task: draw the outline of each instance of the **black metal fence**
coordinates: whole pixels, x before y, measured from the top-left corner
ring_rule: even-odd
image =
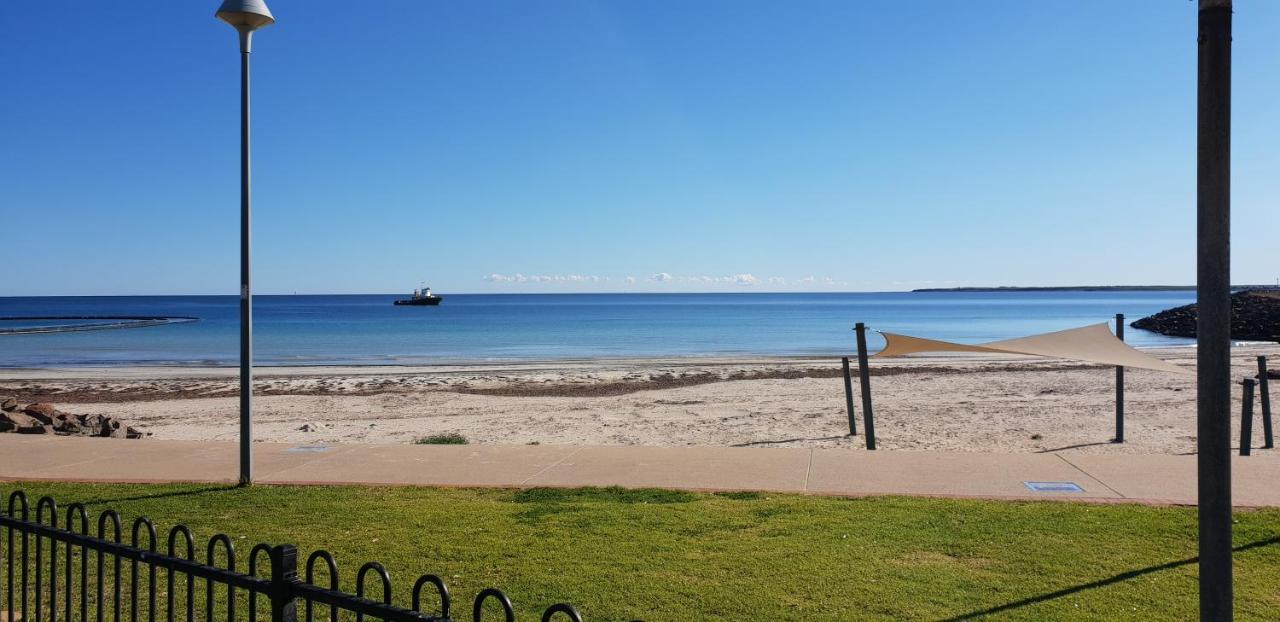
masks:
[[[27,495],[20,491],[9,495],[6,514],[0,514],[0,526],[5,529],[3,587],[0,591],[0,622],[124,622],[258,621],[259,615],[273,622],[295,622],[299,619],[364,622],[366,617],[391,622],[451,621],[451,595],[441,577],[423,574],[413,585],[410,608],[392,605],[392,579],[379,562],[367,562],[357,571],[355,595],[339,591],[338,564],[332,554],[320,549],[307,556],[299,578],[299,555],[295,546],[258,544],[249,551],[244,573],[238,570],[234,540],[222,533],[209,538],[202,561],[197,555],[196,540],[188,527],[178,524],[168,531],[162,553],[156,525],[145,516],[132,521],[127,545],[123,540],[125,532],[120,514],[108,508],[99,515],[93,533],[88,512],[79,502],[62,509],[63,522],[59,525],[59,507],[51,497],[40,498],[32,511]],[[492,588],[481,591],[473,601],[472,620],[482,622],[487,612],[500,610],[502,620],[515,620],[514,606],[504,593]],[[546,609],[540,619],[582,621],[571,605],[557,604]],[[365,595],[368,581],[376,585],[376,595]]]

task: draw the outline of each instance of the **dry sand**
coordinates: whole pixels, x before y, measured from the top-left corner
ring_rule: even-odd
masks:
[[[863,437],[849,437],[840,362],[832,359],[759,358],[574,361],[467,366],[262,368],[255,384],[255,429],[258,440],[297,443],[408,443],[432,434],[460,433],[473,443],[862,447]],[[1139,370],[1127,370],[1126,444],[1109,443],[1114,434],[1114,370],[1104,366],[997,356],[939,356],[871,361],[877,441],[884,449],[936,449],[991,452],[1192,453],[1195,442],[1194,377]],[[14,395],[25,401],[49,401],[69,412],[116,415],[161,439],[232,440],[238,435],[235,368],[0,369],[0,395]],[[1234,349],[1235,377],[1254,374],[1257,354],[1280,355],[1280,346],[1248,345]],[[1151,351],[1158,356],[1191,368],[1196,353],[1191,347]],[[1261,443],[1261,426],[1256,424],[1256,445]],[[858,427],[862,433],[862,411],[858,404]]]

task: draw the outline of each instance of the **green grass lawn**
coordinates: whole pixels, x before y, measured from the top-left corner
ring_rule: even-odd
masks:
[[[250,489],[184,485],[5,484],[0,489],[5,495],[20,487],[33,497],[52,494],[62,506],[74,501],[89,502],[93,515],[109,507],[119,510],[127,523],[141,514],[155,519],[163,532],[180,521],[193,529],[201,555],[208,536],[221,531],[232,536],[242,557],[257,541],[297,544],[301,558],[320,547],[336,555],[344,589],[352,590],[355,571],[364,561],[381,560],[393,577],[397,603],[407,604],[409,587],[420,573],[443,575],[457,598],[455,617],[469,619],[470,600],[485,586],[503,588],[528,620],[554,601],[572,601],[588,620],[972,619],[1191,619],[1196,616],[1195,509],[1054,502],[1006,502],[885,497],[853,499],[748,493],[713,495],[651,490],[625,491],[616,489],[534,490],[260,486]],[[1237,513],[1235,570],[1238,619],[1280,618],[1280,510],[1256,510]]]

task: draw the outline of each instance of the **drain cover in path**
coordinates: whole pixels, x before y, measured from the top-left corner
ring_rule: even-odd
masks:
[[[1079,493],[1084,492],[1084,489],[1074,482],[1037,482],[1027,481],[1023,484],[1033,492],[1042,493]]]
[[[330,449],[326,446],[316,446],[298,446],[289,448],[285,451],[292,453],[315,453],[324,452]]]

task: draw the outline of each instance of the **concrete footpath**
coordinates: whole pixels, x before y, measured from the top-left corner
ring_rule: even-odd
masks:
[[[711,491],[747,490],[849,496],[888,494],[1005,499],[1066,499],[1087,501],[1196,504],[1196,457],[1167,455],[1014,454],[790,448],[660,447],[539,445],[301,445],[254,443],[255,482],[266,484],[332,484],[514,487],[624,486]],[[130,440],[0,434],[0,480],[232,483],[238,474],[238,445],[233,442]],[[1259,450],[1251,457],[1233,457],[1233,502],[1238,506],[1280,506],[1280,450]]]

